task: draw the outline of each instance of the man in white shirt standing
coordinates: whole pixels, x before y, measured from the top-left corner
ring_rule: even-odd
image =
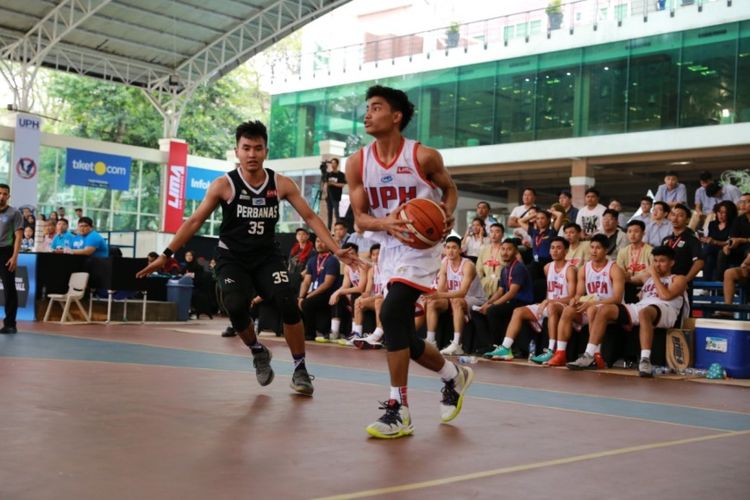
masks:
[[[582,228],[583,235],[583,239],[589,240],[595,234],[602,231],[602,218],[606,207],[599,203],[600,195],[598,190],[592,187],[587,189],[585,193],[585,206],[580,208],[575,222]]]
[[[508,220],[508,227],[513,228],[521,227],[521,222],[528,223],[535,214],[531,209],[535,207],[536,197],[536,190],[530,187],[526,187],[523,191],[522,196],[522,205],[517,206],[512,210]]]

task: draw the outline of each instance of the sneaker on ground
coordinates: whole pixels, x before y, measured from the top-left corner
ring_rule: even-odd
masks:
[[[653,367],[651,362],[649,358],[643,358],[640,359],[638,366],[639,376],[649,378],[653,377]]]
[[[235,330],[232,326],[228,326],[221,334],[222,337],[234,337],[237,335]]]
[[[294,371],[290,385],[293,390],[305,396],[312,396],[314,389],[312,382],[313,377],[309,375],[306,369],[302,368]]]
[[[262,346],[262,351],[252,353],[253,357],[253,365],[256,371],[256,376],[258,383],[262,386],[267,386],[274,380],[274,373],[270,364],[272,357],[272,353],[266,346]]]
[[[557,350],[551,358],[544,364],[548,366],[566,366],[567,362],[567,354],[565,350]]]
[[[314,338],[315,342],[320,343],[329,343],[329,338],[322,335],[319,335]]]
[[[539,364],[543,364],[551,360],[555,353],[552,350],[546,349],[543,353],[538,355],[531,358],[531,362]]]
[[[458,416],[461,410],[465,392],[471,384],[474,377],[474,373],[472,369],[468,367],[460,365],[456,365],[459,374],[453,379],[444,383],[444,388],[441,390],[443,397],[440,404],[441,422],[445,423],[449,422]]]
[[[357,334],[353,334],[345,338],[340,338],[336,341],[339,345],[348,346],[355,346],[354,342],[355,340],[360,338]]]
[[[328,338],[331,343],[337,343],[339,338],[339,333],[336,333],[330,332]]]
[[[567,367],[572,370],[604,369],[605,365],[604,361],[600,353],[595,353],[593,356],[587,353],[583,353],[577,360],[573,362],[567,363]]]
[[[465,354],[459,342],[452,342],[447,346],[439,352],[444,355],[454,356],[460,356]]]
[[[404,437],[412,434],[414,430],[411,420],[408,407],[401,405],[397,400],[390,400],[387,402],[381,402],[379,409],[386,410],[382,416],[366,428],[366,432],[372,437],[380,439],[394,439]]]
[[[484,355],[494,360],[504,360],[508,361],[514,359],[514,356],[511,350],[502,346],[498,346],[495,350]]]
[[[354,345],[359,349],[380,349],[383,347],[383,343],[374,334],[370,334],[363,338],[359,338],[354,340]]]

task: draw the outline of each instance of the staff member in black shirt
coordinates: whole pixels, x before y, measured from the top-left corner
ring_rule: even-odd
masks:
[[[686,276],[687,281],[691,282],[702,268],[704,264],[701,244],[694,232],[687,227],[688,222],[691,216],[691,211],[688,207],[681,203],[677,203],[671,210],[669,215],[673,228],[673,233],[662,240],[662,246],[668,246],[674,250],[675,254],[675,263],[672,269],[672,273]]]
[[[0,334],[17,334],[16,317],[18,305],[18,298],[15,281],[15,272],[22,239],[24,222],[23,217],[19,211],[8,204],[10,196],[10,187],[6,184],[0,184],[0,260],[3,264],[0,268],[0,276],[2,280],[4,290],[5,310],[4,326],[0,330]]]
[[[327,162],[331,165],[331,171],[326,173],[325,178],[327,189],[327,227],[332,230],[332,223],[339,221],[339,205],[342,194],[342,189],[346,184],[346,177],[344,173],[339,170],[339,161],[336,157]]]

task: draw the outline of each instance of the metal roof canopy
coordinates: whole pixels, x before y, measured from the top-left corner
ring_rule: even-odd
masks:
[[[175,136],[183,107],[199,85],[218,79],[256,54],[311,21],[344,4],[350,0],[181,0],[3,0],[0,4],[0,70],[14,89],[16,109],[27,110],[30,89],[39,66],[141,88],[165,119],[165,136]]]

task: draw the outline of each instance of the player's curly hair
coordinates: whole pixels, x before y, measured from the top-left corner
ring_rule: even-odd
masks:
[[[409,124],[413,116],[415,109],[414,104],[410,102],[406,93],[400,90],[379,85],[375,85],[370,87],[367,91],[366,100],[376,97],[381,97],[386,100],[393,111],[397,111],[402,113],[402,119],[399,127],[402,132]]]

